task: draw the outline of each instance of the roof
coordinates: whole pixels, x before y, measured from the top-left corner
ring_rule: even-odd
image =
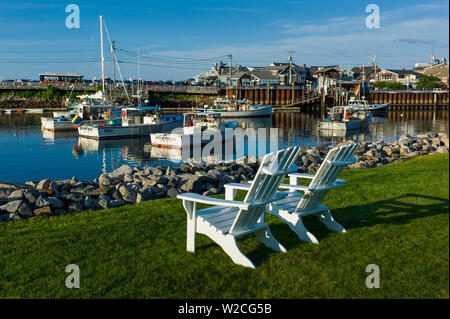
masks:
[[[431,75],[435,76],[439,78],[445,78],[449,76],[449,65],[447,64],[438,64],[440,65],[436,65],[429,67],[424,70],[424,75]]]
[[[82,77],[82,75],[70,73],[45,73],[41,74],[38,75],[42,76],[69,76],[78,77]]]
[[[399,70],[387,69],[386,71],[392,72],[397,74],[400,75],[406,75],[410,74],[415,75],[420,77],[421,75],[422,77],[422,74],[412,70]]]
[[[250,72],[251,75],[261,80],[278,80],[278,78],[269,71],[263,70],[255,70]]]

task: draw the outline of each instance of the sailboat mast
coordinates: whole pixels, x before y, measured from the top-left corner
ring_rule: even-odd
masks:
[[[102,88],[104,94],[105,92],[105,82],[104,63],[104,56],[103,37],[103,18],[104,17],[100,16],[100,28],[101,46],[101,56],[102,74]]]

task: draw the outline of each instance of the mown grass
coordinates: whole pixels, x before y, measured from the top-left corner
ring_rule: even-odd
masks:
[[[0,224],[0,298],[7,298],[437,298],[449,298],[449,165],[449,158],[446,154],[424,156],[401,163],[371,169],[347,170],[341,176],[349,181],[346,187],[331,191],[323,202],[330,207],[334,216],[347,230],[346,234],[331,233],[312,216],[305,218],[305,224],[320,241],[319,246],[302,242],[283,223],[271,216],[266,218],[274,235],[288,250],[287,254],[273,252],[265,247],[252,235],[242,238],[239,242],[241,248],[259,268],[253,270],[235,265],[225,253],[207,237],[197,234],[197,251],[194,255],[185,251],[186,217],[180,201],[175,199],[158,200],[111,210],[79,213],[60,217],[30,219],[25,221]],[[81,289],[67,289],[65,285],[67,264],[77,264],[81,271]],[[368,289],[365,285],[367,264],[377,264],[380,268],[380,289]]]

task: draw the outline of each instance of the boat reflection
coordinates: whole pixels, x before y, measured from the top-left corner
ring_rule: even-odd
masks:
[[[42,137],[44,140],[53,141],[56,139],[67,138],[71,137],[75,137],[77,136],[77,132],[75,131],[52,131],[42,130]]]

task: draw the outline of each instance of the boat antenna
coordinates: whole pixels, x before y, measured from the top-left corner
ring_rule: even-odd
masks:
[[[128,102],[131,103],[130,98],[127,91],[124,81],[119,64],[117,60],[117,56],[114,54],[113,53],[113,58],[116,64],[117,68],[118,69],[121,80],[125,93],[127,97]],[[105,22],[103,21],[105,28],[105,29],[110,46],[112,46],[111,38],[110,38],[108,30]]]
[[[102,93],[105,93],[105,80],[104,65],[104,61],[103,42],[103,17],[104,16],[100,15],[100,29],[101,47],[101,57],[102,75]]]

